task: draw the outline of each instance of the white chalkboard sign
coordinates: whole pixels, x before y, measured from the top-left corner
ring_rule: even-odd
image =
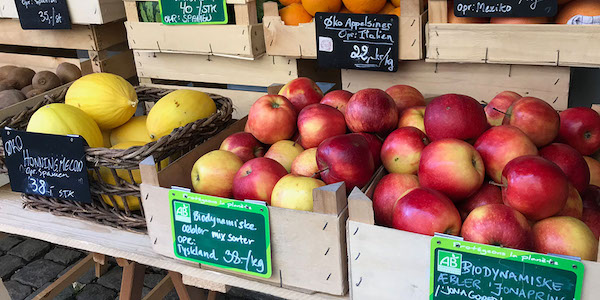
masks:
[[[4,149],[5,161],[8,171],[12,191],[28,194],[76,201],[87,203],[92,203],[89,187],[88,170],[84,149],[88,145],[81,136],[63,136],[19,131],[6,128],[1,131]]]
[[[357,69],[364,70],[393,72],[397,71],[399,50],[399,18],[395,15],[359,14],[317,13],[315,17],[317,44],[317,55],[319,66],[326,68]]]
[[[471,0],[454,0],[454,12],[456,17],[552,17],[556,15],[558,10],[557,0],[479,0],[475,1]]]
[[[20,22],[23,29],[71,29],[71,21],[66,0],[15,0]]]

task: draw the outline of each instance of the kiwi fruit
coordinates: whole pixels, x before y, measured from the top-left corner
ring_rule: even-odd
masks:
[[[6,79],[1,81],[0,82],[0,91],[14,89],[14,87],[16,84],[17,83],[13,80],[10,80]]]
[[[40,90],[47,91],[57,87],[61,85],[61,79],[57,75],[52,72],[48,71],[41,71],[36,73],[32,80],[32,85],[34,89],[38,89]]]
[[[26,95],[28,94],[26,93],[33,89],[33,85],[29,85],[21,89],[21,92]]]
[[[25,95],[27,99],[28,99],[35,96],[39,95],[45,92],[45,90],[39,89],[32,88],[34,89],[29,90]]]
[[[65,84],[73,81],[83,76],[82,75],[80,68],[75,65],[70,63],[64,62],[58,66],[56,70],[56,74],[60,79],[63,85],[64,84]]]
[[[0,109],[10,106],[21,101],[26,100],[25,95],[18,90],[14,89],[10,89],[12,90],[5,90],[0,92]]]
[[[20,90],[21,89],[28,85],[32,84],[32,80],[35,75],[35,71],[32,70],[28,68],[23,68],[19,67],[12,70],[10,72],[8,76],[8,79],[12,79],[16,81],[17,83],[15,86],[15,88]]]
[[[7,79],[10,72],[11,71],[14,69],[18,68],[17,67],[13,65],[6,65],[1,67],[0,68],[0,80],[2,80]]]

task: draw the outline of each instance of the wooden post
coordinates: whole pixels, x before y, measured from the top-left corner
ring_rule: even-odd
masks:
[[[347,206],[346,193],[346,188],[344,182],[329,185],[319,188],[313,190],[313,200],[314,198],[313,212],[335,215],[337,216]]]
[[[93,256],[95,271],[95,275],[98,279],[99,278],[106,273],[109,267],[109,266],[106,261],[106,258],[104,254],[94,253],[93,252]]]
[[[169,275],[170,275],[178,295],[181,300],[207,300],[207,295],[205,294],[205,290],[195,287],[183,285],[182,276],[180,273],[169,271]]]
[[[53,299],[59,294],[66,288],[78,279],[90,269],[94,263],[93,254],[89,254],[63,275],[42,291],[38,295],[34,297],[34,300]],[[0,299],[6,299],[1,296],[0,292]]]
[[[371,225],[375,225],[374,218],[374,214],[372,201],[365,195],[362,191],[355,187],[351,193],[348,197],[348,201],[349,219],[353,221],[359,222]]]
[[[143,299],[144,300],[162,300],[174,287],[170,274],[169,274],[163,278]]]
[[[121,285],[121,289],[119,298],[123,300],[140,300],[141,298],[144,278],[145,276],[145,266],[132,261],[128,261],[121,258],[117,258],[117,262],[119,266],[123,267],[123,272]]]

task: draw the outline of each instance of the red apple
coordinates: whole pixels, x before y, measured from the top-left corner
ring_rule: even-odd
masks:
[[[317,148],[311,148],[304,151],[297,156],[292,163],[291,170],[291,174],[308,177],[320,178],[320,175],[318,173],[318,168],[316,160],[316,156]]]
[[[582,219],[583,205],[582,198],[573,185],[569,183],[569,194],[565,205],[562,209],[556,216],[570,216],[578,219]]]
[[[542,147],[549,144],[557,137],[560,125],[559,114],[547,103],[540,99],[532,97],[524,97],[514,102],[512,106],[508,110],[503,121],[503,125],[511,125],[519,128],[526,134],[537,147]]]
[[[588,227],[593,233],[597,240],[600,236],[600,210],[598,210],[588,209],[584,208],[581,219]]]
[[[261,142],[267,144],[273,144],[278,141],[288,139],[294,135],[296,128],[297,114],[291,102],[283,96],[273,95],[267,95],[258,99],[252,106],[249,113],[247,122],[245,127],[245,131],[250,133]]]
[[[322,141],[330,137],[341,135],[346,133],[347,130],[344,116],[340,111],[332,107],[322,104],[312,104],[306,107],[298,114],[298,128],[300,135],[300,143],[305,149],[317,147]]]
[[[374,164],[372,155],[369,149],[369,145],[367,141],[363,136],[356,134],[347,134],[326,139],[319,146],[317,150],[317,164],[321,173],[321,177],[325,183],[330,184],[344,181],[346,186],[347,192],[349,192],[355,187],[361,188],[368,183],[374,172]]]
[[[409,108],[405,109],[400,116],[399,121],[398,128],[405,127],[414,127],[420,130],[425,133],[424,118],[425,111],[426,107],[424,106],[416,106]]]
[[[596,210],[600,210],[600,187],[594,185],[590,185],[581,195],[583,206],[584,211],[587,209]]]
[[[337,109],[345,115],[347,103],[353,95],[353,93],[343,90],[336,90],[328,93],[321,99],[320,103],[333,107]]]
[[[487,174],[497,183],[501,183],[502,172],[506,164],[513,159],[525,155],[537,155],[538,151],[537,147],[531,141],[521,130],[515,127],[507,125],[493,127],[482,134],[477,140],[474,146],[476,150],[480,153],[483,160]]]
[[[383,143],[378,137],[372,134],[366,133],[356,133],[364,137],[367,141],[368,142],[370,151],[373,157],[373,158],[375,169],[378,169],[381,165],[382,164],[381,159],[381,151]]]
[[[461,230],[461,234],[465,241],[473,242],[523,250],[527,250],[531,248],[531,228],[526,218],[521,213],[514,209],[503,204],[488,204],[474,209],[468,216],[463,223]]]
[[[567,200],[569,192],[567,177],[557,165],[548,160],[538,156],[523,156],[511,160],[505,167],[502,174],[502,182],[507,185],[502,190],[504,203],[514,208],[523,214],[529,219],[533,221],[537,221],[554,215],[561,211]]]
[[[379,182],[374,190],[373,199],[373,208],[376,222],[381,225],[391,227],[393,218],[393,208],[397,201],[407,192],[412,189],[420,186],[418,179],[415,175],[403,174],[396,174],[392,173],[384,176]]]
[[[239,132],[231,135],[224,140],[220,146],[220,150],[230,151],[235,154],[244,162],[246,162],[254,158],[263,157],[266,151],[264,145],[259,142],[252,134],[245,132]]]
[[[503,204],[502,195],[501,189],[497,186],[484,182],[479,190],[475,194],[468,198],[457,206],[463,220],[476,208],[489,204]]]
[[[347,104],[345,118],[349,129],[353,132],[364,132],[379,133],[385,135],[395,129],[398,123],[398,113],[396,105],[391,97],[383,91],[378,89],[365,89],[354,94]]]
[[[459,212],[451,201],[441,193],[432,189],[422,187],[413,189],[404,195],[395,205],[393,211],[393,228],[432,236],[436,233],[441,233],[455,235],[459,235],[461,224],[461,220]]]
[[[280,90],[279,95],[286,97],[293,105],[297,111],[295,112],[300,112],[303,108],[311,104],[315,104],[320,102],[323,97],[323,93],[314,81],[308,78],[300,77],[289,82]]]
[[[504,91],[499,94],[490,101],[484,109],[488,122],[492,126],[498,126],[502,124],[505,114],[513,103],[523,97],[517,93],[509,91]]]
[[[431,188],[441,192],[447,196],[455,202],[461,201],[471,196],[481,187],[485,174],[484,165],[481,157],[474,147],[463,141],[455,139],[444,139],[433,142],[424,148],[422,152],[418,171],[418,175],[420,182],[423,187]]]
[[[590,229],[581,221],[575,218],[566,216],[558,216],[542,220],[534,224],[532,229],[533,233],[534,251],[541,253],[548,253],[573,256],[588,260],[594,261],[597,259],[598,245],[598,240]]]
[[[600,149],[600,116],[597,112],[590,108],[582,107],[577,107],[573,108],[570,108],[560,113],[560,127],[558,137],[558,141],[568,144],[584,155],[591,155]]]
[[[438,97],[431,101],[427,106],[425,111],[424,122],[426,132],[431,141],[436,141],[441,139],[450,138],[469,141],[475,141],[489,127],[483,107],[479,102],[469,96],[453,94],[447,94]]]
[[[381,158],[385,167],[390,173],[417,174],[422,151],[430,143],[426,135],[421,131],[414,127],[402,127],[392,132],[385,140],[381,149]]]
[[[591,185],[600,186],[600,162],[599,162],[593,158],[587,156],[583,156],[588,166],[590,173],[590,183]]]
[[[273,189],[278,181],[284,176],[288,174],[285,168],[280,164],[274,160],[262,157],[264,158],[255,158],[245,163],[236,174],[233,181],[233,197],[238,200],[255,200],[264,201],[270,205],[271,201],[271,196]]]
[[[426,104],[424,96],[415,88],[411,86],[405,85],[396,85],[387,89],[385,92],[390,95],[396,104],[399,114],[403,111],[408,108],[416,106],[425,106]]]
[[[583,193],[590,183],[590,170],[583,156],[576,150],[569,145],[558,143],[557,142],[540,149],[539,155],[553,162],[559,166],[579,193]]]

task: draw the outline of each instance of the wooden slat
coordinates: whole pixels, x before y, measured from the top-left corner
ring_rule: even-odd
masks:
[[[122,0],[88,0],[84,1],[78,0],[66,0],[67,4],[69,8],[69,12],[72,24],[86,25],[93,24],[102,24],[125,18],[125,13]],[[0,16],[3,18],[9,18],[18,19],[18,14],[14,0],[0,0]]]
[[[258,24],[258,20],[256,2],[250,2],[250,3],[239,5],[234,5],[235,15],[235,21],[237,25],[245,25]]]
[[[123,269],[119,299],[128,300],[137,300],[141,299],[142,292],[145,274],[146,267],[144,265],[134,262],[129,262],[123,266],[118,258],[119,265],[123,267]]]
[[[99,68],[102,72],[106,72],[119,75],[124,78],[128,79],[136,76],[135,62],[133,52],[130,50],[126,50],[119,53],[117,53],[99,62]]]
[[[84,258],[80,260],[77,264],[38,294],[32,299],[36,300],[49,299],[53,299],[57,296],[67,287],[77,280],[91,268],[94,262],[92,255],[91,253]]]
[[[93,33],[91,27],[80,25],[73,25],[71,30],[55,30],[51,31],[45,30],[23,30],[18,19],[0,19],[0,44],[41,47],[75,49],[86,50],[97,50],[93,38]]]
[[[0,53],[0,66],[18,64],[18,66],[30,68],[37,72],[42,71],[51,71],[55,72],[57,67],[61,63],[66,62],[74,64],[80,66],[80,60],[76,58],[70,58],[54,57],[38,55],[29,54],[7,53]]]
[[[206,300],[207,296],[204,290],[193,286],[188,286],[183,283],[181,274],[172,271],[168,273],[170,275],[180,300]]]
[[[222,293],[226,293],[228,292],[230,288],[229,286],[212,282],[198,278],[197,278],[184,275],[182,277],[182,282],[186,285],[200,287],[207,290],[214,291]]]
[[[600,31],[599,26],[576,25],[511,25],[489,24],[429,24],[427,31],[428,42],[427,53],[427,62],[459,62],[542,65],[596,67],[600,67],[600,52],[595,50],[600,48]]]
[[[5,286],[1,278],[0,279],[0,299],[10,299],[10,294],[9,296],[8,291]]]
[[[330,185],[317,189],[313,189],[313,211],[321,213],[334,215],[338,215],[346,208],[348,204],[346,196],[346,188],[344,182],[334,184]]]
[[[96,278],[100,278],[102,276],[107,272],[110,267],[111,266],[107,263],[106,256],[103,254],[97,253],[93,253],[94,267],[95,274]]]
[[[510,90],[526,96],[538,97],[548,102],[557,110],[565,110],[568,106],[568,102],[570,75],[570,69],[563,67],[526,66],[516,65],[476,64],[440,64],[421,62],[400,62],[399,70],[396,74],[351,70],[342,70],[342,87],[352,92],[367,88],[379,88],[384,90],[393,85],[400,84],[405,84],[413,86],[422,92],[426,98],[434,97],[448,93],[456,93],[468,95],[480,101],[490,101],[494,96],[503,91]]]
[[[118,45],[123,44],[127,41],[127,32],[125,28],[124,22],[117,21],[102,25],[95,25],[91,26],[95,47],[95,48],[91,50],[99,51],[104,50]]]
[[[448,23],[448,9],[447,0],[429,0],[428,5],[429,23]]]

